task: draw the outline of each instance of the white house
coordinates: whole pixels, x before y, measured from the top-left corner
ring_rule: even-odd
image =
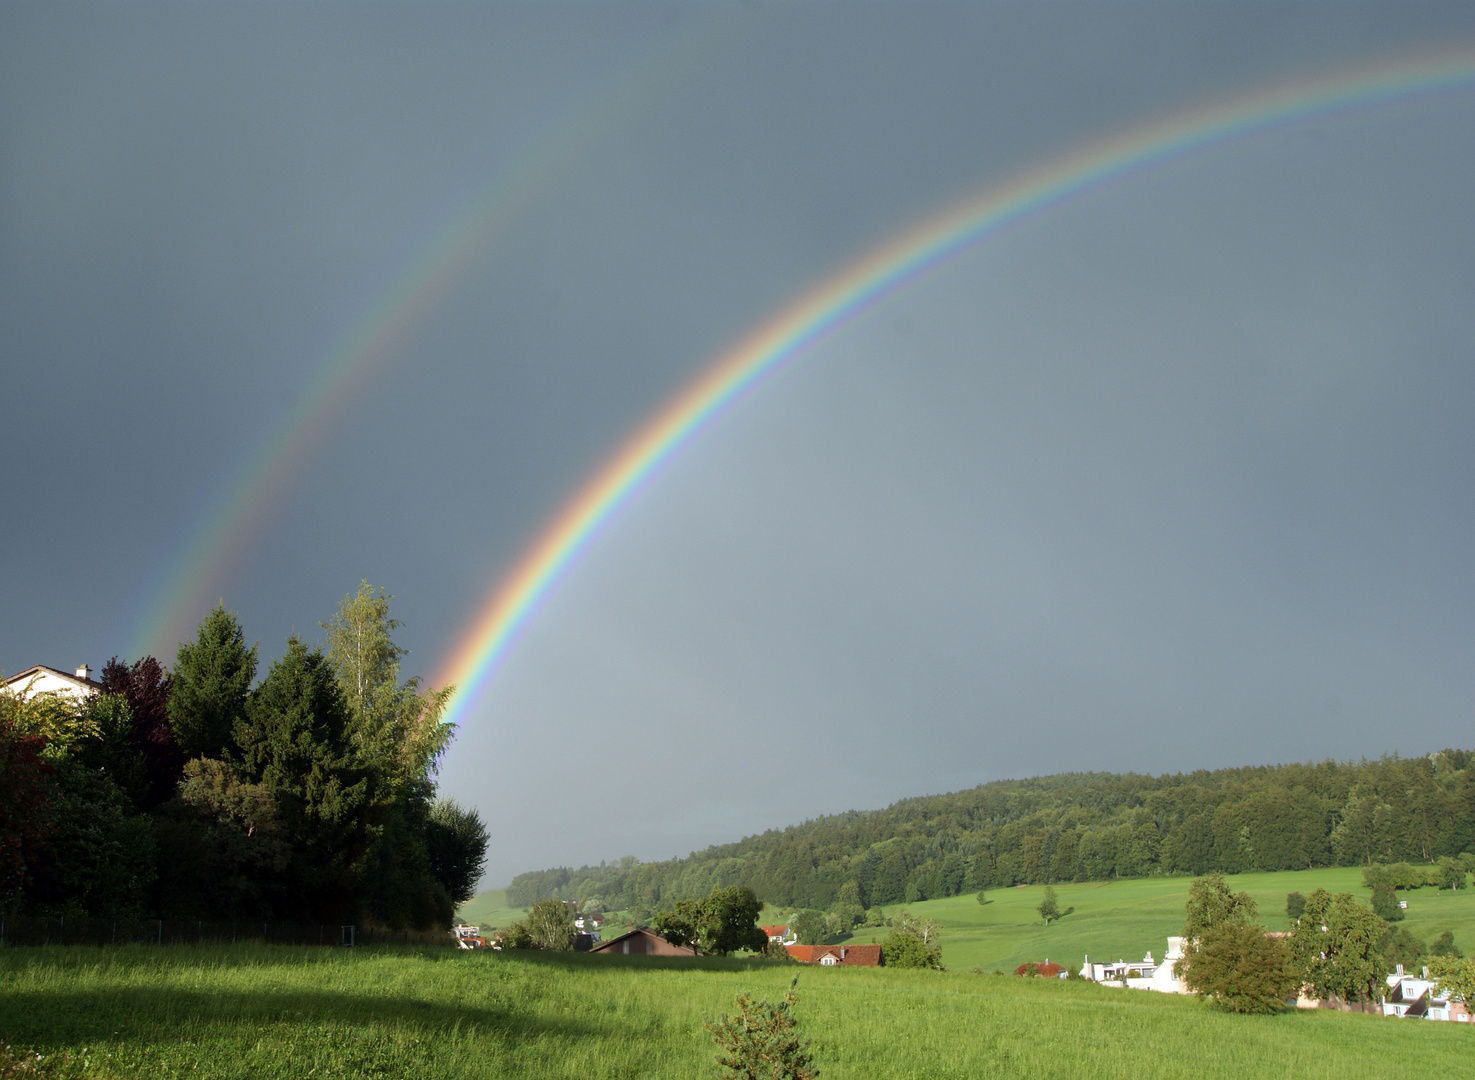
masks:
[[[41,694],[55,694],[59,696],[76,696],[87,697],[101,690],[101,684],[91,678],[91,668],[84,664],[76,669],[74,674],[42,665],[37,665],[4,679],[4,686],[9,692],[28,700]]]
[[[1419,1018],[1440,1021],[1470,1022],[1471,1016],[1465,1002],[1451,999],[1450,994],[1440,992],[1436,983],[1428,978],[1428,969],[1424,968],[1422,977],[1405,975],[1400,964],[1396,973],[1386,976],[1388,990],[1381,1007],[1384,1017]]]
[[[1184,938],[1169,936],[1167,953],[1161,963],[1155,961],[1150,951],[1138,962],[1093,963],[1085,956],[1081,971],[1082,978],[1108,985],[1181,994],[1189,992],[1182,981],[1173,972],[1174,962],[1183,956]]]

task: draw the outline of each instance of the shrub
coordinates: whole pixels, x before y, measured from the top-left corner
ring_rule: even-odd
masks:
[[[1286,913],[1289,920],[1295,922],[1304,912],[1306,904],[1305,896],[1297,890],[1287,894],[1286,907]]]
[[[1452,930],[1444,930],[1429,947],[1429,955],[1433,957],[1440,957],[1459,958],[1463,955],[1454,944]]]
[[[797,1002],[797,976],[780,1002],[771,1005],[766,998],[755,1003],[747,993],[736,995],[737,1015],[723,1014],[717,1023],[706,1022],[704,1026],[720,1050],[715,1060],[729,1080],[812,1080],[819,1075],[808,1046],[794,1022],[790,1011]]]

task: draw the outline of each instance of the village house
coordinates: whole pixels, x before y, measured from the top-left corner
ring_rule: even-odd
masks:
[[[807,946],[790,944],[785,946],[791,957],[799,962],[829,966],[884,966],[881,944],[853,945],[829,945]]]
[[[1153,990],[1160,992],[1184,994],[1188,992],[1186,985],[1173,973],[1174,963],[1184,955],[1184,939],[1180,937],[1169,937],[1167,951],[1161,963],[1155,961],[1150,951],[1139,962],[1092,963],[1087,955],[1084,959],[1081,971],[1082,978],[1110,986],[1124,986],[1128,988]]]
[[[1395,973],[1386,976],[1388,988],[1382,1007],[1384,1017],[1419,1018],[1438,1021],[1471,1022],[1471,1014],[1466,1003],[1452,998],[1447,992],[1441,994],[1436,983],[1429,979],[1427,966],[1420,977],[1405,974],[1402,965],[1398,965]]]
[[[611,939],[589,950],[592,954],[611,955],[695,956],[700,953],[692,946],[673,944],[651,929],[643,927],[635,929]]]
[[[797,943],[797,935],[791,931],[788,926],[765,926],[761,929],[770,942],[774,942],[786,946]]]
[[[53,694],[70,697],[89,697],[102,689],[102,684],[92,679],[90,666],[84,664],[76,669],[74,674],[42,665],[36,665],[17,674],[4,678],[4,685],[9,692],[27,700],[43,694]]]

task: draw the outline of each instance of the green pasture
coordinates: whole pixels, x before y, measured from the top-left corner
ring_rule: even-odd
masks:
[[[935,918],[943,927],[943,962],[951,969],[1012,970],[1026,961],[1053,960],[1067,965],[1080,963],[1087,954],[1097,961],[1142,959],[1148,950],[1161,960],[1168,936],[1180,933],[1190,877],[1167,877],[1054,885],[1062,911],[1074,907],[1074,913],[1046,927],[1035,910],[1043,897],[1043,885],[991,890],[983,907],[970,895],[904,905],[914,916]],[[1261,919],[1271,930],[1286,930],[1285,897],[1292,890],[1308,895],[1316,888],[1352,893],[1365,902],[1369,896],[1357,867],[1237,875],[1226,878],[1233,889],[1249,891],[1258,901]],[[1447,929],[1454,932],[1456,944],[1465,952],[1475,952],[1475,890],[1441,891],[1427,887],[1399,895],[1410,903],[1403,925],[1427,943]],[[887,931],[859,928],[852,939],[859,942],[883,939]],[[900,909],[900,905],[886,908],[888,915]]]
[[[1467,1027],[1320,1011],[1241,1018],[1211,1011],[1192,999],[1063,982],[947,972],[802,967],[757,961],[467,952],[445,948],[127,947],[0,949],[0,1033],[6,1043],[42,1053],[41,1074],[59,1077],[379,1078],[696,1078],[717,1076],[703,1020],[730,1009],[739,990],[777,997],[797,972],[801,999],[796,1011],[826,1080],[945,1080],[949,1078],[1302,1078],[1338,1080],[1354,1075],[1463,1075],[1475,1037]]]

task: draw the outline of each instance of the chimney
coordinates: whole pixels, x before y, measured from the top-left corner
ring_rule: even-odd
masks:
[[[1400,963],[1395,965],[1395,973],[1401,976],[1405,974],[1404,969],[1404,965]]]
[[[84,680],[90,680],[90,667],[85,664],[76,669],[75,673],[77,678]]]

